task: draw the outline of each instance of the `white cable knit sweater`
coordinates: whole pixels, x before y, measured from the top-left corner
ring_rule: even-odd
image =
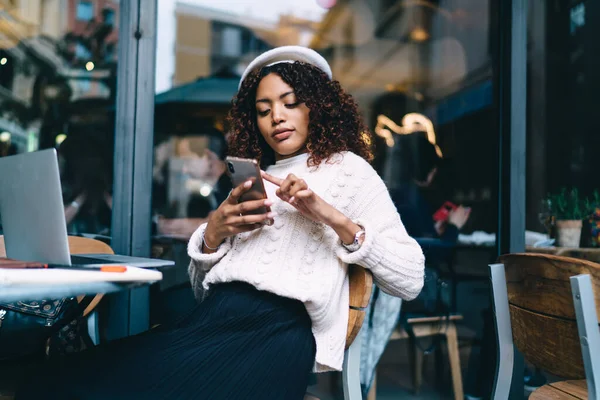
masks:
[[[334,155],[331,161],[321,163],[318,169],[306,166],[308,155],[304,154],[280,161],[268,168],[266,172],[284,179],[290,172],[305,180],[311,190],[365,229],[365,241],[357,252],[347,251],[334,231],[328,226],[310,221],[275,195],[276,186],[265,181],[268,197],[275,202],[271,210],[277,213],[273,225],[227,239],[214,254],[201,253],[201,242],[206,224],[200,226],[190,240],[187,251],[192,259],[189,269],[192,284],[197,294],[202,284],[206,290],[213,284],[221,282],[242,281],[250,283],[259,289],[302,301],[312,320],[312,329],[316,343],[316,362],[314,371],[342,370],[348,317],[349,295],[348,264],[358,264],[372,271],[376,284],[386,293],[409,300],[415,298],[423,287],[424,257],[420,246],[407,234],[385,185],[376,172],[365,160],[350,151]]]

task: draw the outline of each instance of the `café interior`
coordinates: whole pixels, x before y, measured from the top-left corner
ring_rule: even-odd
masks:
[[[537,0],[355,0],[259,1],[151,0],[137,3],[112,0],[0,0],[0,169],[10,157],[51,150],[58,167],[56,200],[44,189],[53,185],[23,184],[20,193],[15,182],[33,175],[34,163],[23,174],[13,167],[0,170],[0,259],[26,253],[31,246],[64,247],[68,255],[115,257],[119,262],[140,267],[137,275],[123,282],[70,282],[58,287],[41,282],[12,285],[0,278],[0,399],[11,399],[29,364],[59,353],[76,352],[175,321],[196,305],[188,274],[188,240],[229,192],[224,159],[227,153],[228,113],[243,70],[260,53],[279,46],[296,45],[312,48],[328,60],[335,78],[357,101],[364,121],[374,135],[374,167],[387,186],[408,231],[425,251],[426,280],[422,294],[412,303],[386,297],[363,268],[350,269],[350,304],[344,370],[313,375],[305,399],[447,399],[596,398],[600,377],[600,332],[597,316],[600,311],[600,190],[596,156],[600,138],[595,132],[595,100],[600,84],[600,54],[598,46],[600,3],[588,0],[553,1]],[[39,215],[65,216],[66,224],[55,224],[47,233],[26,234],[3,209],[2,200],[12,190],[49,207]],[[6,334],[5,314],[13,325],[42,316],[42,323],[58,317],[62,299],[78,298],[80,313],[75,334],[64,327],[44,339]],[[423,211],[428,215],[428,227],[418,226],[411,216]],[[452,224],[457,228],[454,237],[445,237],[438,227]],[[31,314],[31,307],[55,314]]]

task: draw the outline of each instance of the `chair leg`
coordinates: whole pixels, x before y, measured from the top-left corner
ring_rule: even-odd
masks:
[[[370,390],[368,394],[367,400],[376,400],[377,384],[377,372],[375,372],[375,375]]]
[[[455,323],[450,323],[447,328],[446,332],[447,346],[451,372],[455,400],[461,400],[464,398],[461,369],[456,328]]]
[[[413,390],[415,396],[419,394],[422,384],[423,362],[423,354],[417,346],[416,342],[412,339],[408,342],[412,366]]]
[[[492,287],[493,313],[496,331],[497,345],[497,366],[492,395],[492,399],[503,400],[508,399],[511,385],[514,362],[514,349],[508,299],[505,270],[503,264],[489,264]]]
[[[342,375],[343,383],[344,400],[362,400],[362,393],[360,383],[360,355],[362,336],[359,331],[359,333],[345,353]]]
[[[87,325],[88,333],[94,345],[98,345],[100,341],[98,314],[96,310],[87,315]]]
[[[431,338],[437,342],[433,353],[434,359],[434,365],[436,381],[438,388],[443,388],[444,384],[445,370],[446,362],[445,364],[444,353],[442,347],[443,343],[442,338],[437,335]]]
[[[595,303],[594,293],[590,275],[583,274],[570,277],[573,298],[583,359],[587,383],[588,394],[590,399],[596,399],[600,394],[600,361],[597,356],[600,351],[600,335],[598,329],[598,320]]]

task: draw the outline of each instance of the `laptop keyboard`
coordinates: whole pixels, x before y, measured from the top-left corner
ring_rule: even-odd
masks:
[[[88,257],[79,256],[75,255],[71,255],[71,264],[74,265],[95,264],[111,264],[120,263],[115,261],[111,261],[104,259]]]

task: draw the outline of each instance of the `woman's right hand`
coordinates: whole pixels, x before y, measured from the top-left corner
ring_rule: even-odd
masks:
[[[205,230],[204,237],[203,252],[209,253],[215,251],[207,248],[209,246],[216,249],[227,237],[233,236],[239,233],[251,231],[263,227],[266,220],[273,220],[275,214],[271,212],[263,214],[252,215],[254,214],[243,215],[264,206],[270,207],[273,204],[271,200],[266,199],[246,201],[238,203],[240,196],[252,187],[252,181],[249,180],[233,189],[229,195],[217,209],[210,216]]]
[[[455,225],[459,230],[465,225],[470,216],[471,208],[469,207],[464,207],[461,205],[449,213],[448,223]]]

